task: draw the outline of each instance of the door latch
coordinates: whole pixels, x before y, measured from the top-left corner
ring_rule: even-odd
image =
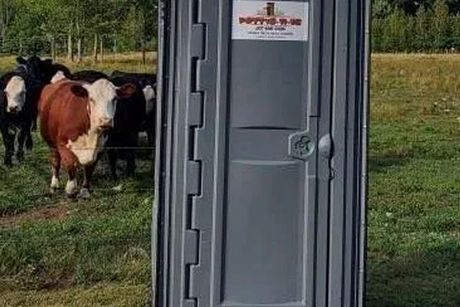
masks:
[[[296,159],[303,160],[307,160],[310,155],[314,152],[315,148],[314,142],[310,136],[309,136],[308,132],[307,131],[296,133],[289,136],[289,156]]]

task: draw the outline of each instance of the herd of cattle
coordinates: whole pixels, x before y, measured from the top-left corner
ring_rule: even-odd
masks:
[[[65,190],[69,197],[89,197],[91,178],[97,163],[103,152],[107,152],[112,177],[117,178],[117,161],[120,157],[127,161],[126,175],[133,175],[135,171],[135,154],[141,132],[146,132],[149,146],[153,148],[155,136],[156,76],[152,74],[134,74],[115,71],[109,76],[101,72],[88,70],[73,73],[66,67],[51,60],[44,60],[36,56],[32,56],[26,59],[19,56],[16,68],[0,77],[0,128],[5,149],[4,164],[11,167],[14,155],[21,162],[24,158],[24,148],[32,151],[33,145],[32,131],[39,127],[41,135],[51,150],[50,158],[52,173],[50,188],[53,193],[59,188],[59,175],[61,166],[68,172],[68,179]],[[83,167],[84,178],[80,189],[77,182],[77,169]]]

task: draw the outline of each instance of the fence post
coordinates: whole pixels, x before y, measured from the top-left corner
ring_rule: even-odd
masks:
[[[142,37],[141,43],[142,47],[142,55],[143,65],[146,65],[146,48],[145,37]]]

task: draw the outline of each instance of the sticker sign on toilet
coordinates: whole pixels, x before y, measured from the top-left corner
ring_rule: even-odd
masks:
[[[232,39],[237,40],[255,40],[278,41],[308,41],[309,19],[309,11],[308,2],[278,1],[233,0],[233,20]]]

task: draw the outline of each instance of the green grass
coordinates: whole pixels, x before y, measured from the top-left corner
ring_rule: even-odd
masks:
[[[151,297],[150,290],[150,241],[153,194],[153,177],[150,160],[144,158],[139,161],[137,175],[135,179],[122,178],[117,184],[108,179],[108,172],[105,161],[100,163],[94,178],[94,191],[90,201],[69,201],[62,190],[56,195],[49,195],[50,166],[48,160],[48,150],[39,136],[34,134],[36,146],[32,153],[27,153],[25,162],[10,169],[0,165],[0,306],[141,306],[146,304]],[[115,69],[131,71],[153,71],[154,61],[150,57],[148,65],[142,66],[138,55],[118,55],[112,59],[106,59],[105,66],[96,68],[109,72]],[[10,69],[14,64],[14,58],[0,58],[0,71]],[[68,65],[74,69],[92,68],[88,61],[78,66]],[[4,146],[0,145],[0,156],[3,156]]]
[[[460,306],[460,144],[458,140],[460,121],[460,55],[374,55],[373,60],[370,171],[368,291],[367,302],[369,307],[411,307]],[[104,170],[100,169],[95,184],[97,188],[91,201],[70,203],[62,196],[48,196],[47,191],[49,176],[44,147],[41,143],[39,153],[29,154],[26,163],[9,171],[0,166],[0,212],[10,220],[0,231],[0,279],[4,280],[0,287],[0,306],[142,306],[149,300],[150,267],[149,262],[150,223],[152,192],[144,189],[151,185],[151,175],[145,164],[136,180],[122,180],[124,191],[114,192],[112,183],[104,179]],[[153,65],[139,69],[139,60],[132,56],[126,56],[121,63],[107,61],[103,70],[108,72],[117,69],[148,71]],[[13,61],[0,58],[0,70]],[[86,68],[87,63],[76,68]]]
[[[460,125],[460,57],[456,55],[374,55],[373,60],[371,143],[370,147],[370,169],[368,293],[367,302],[370,307],[460,306],[460,144],[458,140]]]

